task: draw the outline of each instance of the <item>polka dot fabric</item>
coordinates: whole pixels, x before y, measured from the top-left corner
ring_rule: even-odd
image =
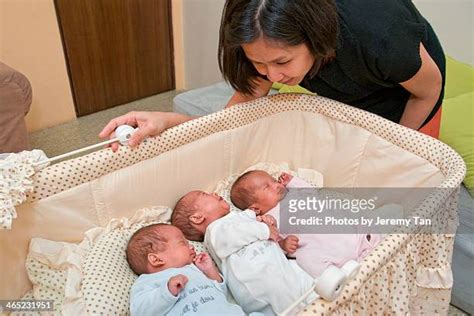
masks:
[[[53,301],[53,310],[41,313],[37,311],[27,312],[17,312],[11,314],[13,315],[21,315],[60,314],[66,291],[65,286],[67,279],[67,265],[65,264],[67,255],[65,250],[60,256],[54,256],[50,249],[42,248],[42,252],[39,247],[32,247],[30,244],[30,250],[26,259],[25,265],[28,277],[34,287],[20,299],[25,300],[49,300]],[[60,242],[49,241],[39,238],[31,243],[36,244],[43,242],[57,244],[57,247],[61,247],[60,245],[75,247],[75,244]]]
[[[83,268],[83,283],[82,288],[86,305],[87,314],[128,314],[129,290],[136,278],[135,274],[131,271],[126,260],[125,251],[128,240],[130,236],[131,230],[125,230],[120,229],[112,232],[102,238],[97,242],[86,257]]]
[[[12,312],[11,311],[10,316],[39,316],[40,314],[39,312],[35,311],[32,311],[28,312]],[[35,298],[33,294],[33,290],[29,290],[22,298],[21,296],[21,300],[34,300]],[[2,312],[1,308],[0,310],[0,314]]]
[[[28,257],[26,262],[26,266],[29,279],[33,284],[33,290],[32,294],[36,300],[54,300],[54,313],[60,313],[65,291],[65,286],[67,275],[66,269],[59,270],[51,268],[50,266],[34,258]]]
[[[133,233],[140,228],[145,226],[164,221],[149,218],[129,226],[120,226],[111,230],[96,240],[85,256],[82,269],[83,273],[83,278],[81,286],[87,315],[124,315],[129,313],[129,292],[132,285],[137,277],[130,268],[126,260],[126,256],[125,252],[128,241]],[[204,244],[197,242],[191,242],[195,247],[197,252],[205,251]],[[167,217],[169,219],[170,210],[169,209]]]
[[[252,123],[261,118],[285,111],[300,111],[318,113],[334,119],[361,127],[383,138],[404,149],[423,157],[439,168],[449,178],[443,185],[449,188],[456,188],[465,176],[465,165],[461,158],[448,146],[435,139],[389,121],[371,113],[323,97],[299,94],[280,94],[259,99],[190,121],[170,129],[166,131],[157,137],[148,139],[146,143],[142,143],[137,150],[132,150],[127,147],[121,147],[117,153],[113,153],[110,149],[104,149],[81,157],[56,164],[42,170],[34,176],[35,187],[33,191],[28,194],[28,202],[36,201],[100,177],[111,172],[153,157],[211,134],[235,128]]]
[[[451,148],[437,140],[369,113],[323,97],[292,94],[284,94],[263,98],[190,121],[166,131],[161,136],[150,139],[136,150],[123,147],[115,154],[107,149],[57,164],[43,170],[35,175],[35,190],[28,195],[28,201],[36,201],[100,177],[111,172],[150,158],[211,134],[240,127],[277,113],[288,111],[301,111],[321,114],[333,119],[360,127],[382,138],[403,149],[416,154],[435,166],[446,176],[439,189],[424,200],[413,214],[425,218],[432,218],[438,227],[455,226],[457,221],[456,214],[457,192],[466,170],[463,160]],[[426,315],[443,314],[449,303],[450,288],[449,281],[453,236],[442,234],[414,234],[414,228],[408,228],[386,237],[374,251],[362,261],[360,273],[345,287],[341,296],[333,302],[317,301],[305,308],[301,313],[310,315],[347,314],[364,315],[407,314]],[[110,301],[112,297],[121,302],[128,302],[128,294],[116,288],[107,294],[105,290],[109,284],[114,284],[94,264],[92,257],[88,261],[89,276],[84,279],[83,289],[91,292],[86,306],[90,313],[112,313],[109,305],[113,305],[117,314],[124,310],[123,305]],[[126,277],[125,266],[104,260],[100,263],[113,267],[125,282],[131,282],[133,278]],[[422,282],[424,276],[434,273],[440,277],[439,283]],[[114,260],[116,255],[103,249],[94,251],[96,257],[103,253],[108,260]],[[118,246],[119,236],[111,234],[107,244]],[[98,285],[101,290],[94,290]]]
[[[449,289],[426,289],[416,285],[417,273],[426,269],[438,269],[443,273],[449,274],[449,262],[451,257],[448,253],[452,246],[452,237],[434,234],[402,234],[388,236],[362,263],[362,268],[355,280],[345,287],[344,291],[335,302],[318,301],[308,306],[301,313],[305,315],[406,315],[412,313],[418,315],[427,315],[446,314],[451,294]],[[258,163],[244,171],[259,169],[266,171],[276,179],[281,172],[285,171],[295,175],[294,171],[289,170],[286,164]],[[219,182],[215,191],[229,202],[233,211],[239,210],[230,203],[230,188],[239,175],[235,174]],[[444,210],[454,212],[450,215],[451,223],[456,222],[456,205],[452,203],[457,199],[454,192],[445,202]],[[433,228],[445,224],[446,216],[441,216],[442,211],[432,215],[434,219]],[[324,191],[327,195],[336,195],[341,193]],[[420,210],[419,214],[428,214],[426,210]],[[439,300],[433,303],[429,301],[434,298]],[[348,196],[341,196],[338,198],[348,198]]]

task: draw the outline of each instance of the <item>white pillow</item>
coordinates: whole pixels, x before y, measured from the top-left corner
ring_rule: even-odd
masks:
[[[68,315],[105,314],[129,314],[129,292],[130,288],[137,277],[129,267],[126,260],[125,251],[129,238],[137,229],[154,223],[169,222],[171,209],[167,207],[154,207],[139,210],[131,219],[125,218],[112,220],[105,228],[100,227],[89,230],[85,233],[86,237],[80,244],[75,252],[77,261],[72,262],[68,270],[65,298],[62,308],[62,313]]]
[[[126,259],[125,250],[129,239],[134,232],[142,227],[160,222],[169,223],[171,208],[160,206],[140,210],[131,218],[114,219],[105,227],[93,228],[85,233],[85,239],[79,244],[52,241],[39,238],[32,239],[26,264],[29,277],[33,284],[33,290],[27,293],[35,299],[53,299],[56,312],[69,315],[104,314],[108,315],[129,314],[129,290],[137,277],[129,267]],[[191,242],[198,252],[206,251],[204,245],[198,242]]]
[[[58,255],[62,249],[76,247],[75,244],[56,242],[38,238],[33,238],[30,244],[29,252],[25,264],[26,270],[29,278],[33,285],[33,289],[21,298],[27,300],[33,299],[36,300],[54,300],[54,312],[59,314],[64,296],[67,276],[67,266],[60,264],[65,262]]]

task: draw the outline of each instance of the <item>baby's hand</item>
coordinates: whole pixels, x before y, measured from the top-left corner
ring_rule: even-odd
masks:
[[[293,176],[285,172],[284,172],[279,176],[278,181],[279,182],[285,186],[287,186],[289,182],[290,182],[293,177]]]
[[[194,263],[198,268],[200,270],[209,278],[215,280],[219,282],[222,282],[222,278],[221,278],[218,270],[208,253],[203,252],[203,253],[198,254],[194,259]]]
[[[291,254],[295,252],[298,249],[299,245],[299,238],[293,235],[289,235],[284,239],[280,240],[279,243],[280,247],[289,254]]]
[[[173,296],[177,296],[185,287],[188,281],[188,279],[185,275],[179,274],[170,278],[167,285],[170,292]]]
[[[269,240],[278,241],[281,239],[280,236],[279,231],[276,226],[265,223],[268,227],[270,231]]]
[[[256,217],[259,222],[262,222],[268,225],[277,226],[276,224],[276,220],[273,216],[269,215],[261,215]]]
[[[194,263],[201,271],[205,272],[213,269],[217,269],[214,264],[212,260],[208,254],[204,252],[199,254],[194,258]]]

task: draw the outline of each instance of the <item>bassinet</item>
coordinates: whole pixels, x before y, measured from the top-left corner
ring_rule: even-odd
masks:
[[[18,299],[31,287],[24,266],[29,240],[34,237],[71,242],[81,242],[85,231],[93,227],[103,226],[113,218],[130,216],[134,210],[152,205],[173,205],[179,197],[193,189],[213,190],[218,181],[261,161],[286,162],[293,168],[300,167],[315,169],[324,174],[325,187],[434,187],[445,188],[421,201],[417,211],[437,220],[440,214],[449,214],[450,220],[438,224],[451,225],[456,223],[456,209],[458,188],[465,174],[465,164],[453,150],[441,142],[368,113],[322,97],[286,94],[263,98],[182,124],[165,132],[159,137],[150,139],[137,150],[122,147],[118,153],[103,150],[51,166],[34,175],[35,188],[28,196],[28,201],[17,207],[18,218],[14,220],[12,229],[0,231],[0,263],[2,284],[0,297],[4,299]],[[362,263],[360,272],[354,280],[347,284],[341,296],[333,302],[316,301],[302,312],[306,314],[417,314],[447,313],[452,283],[450,266],[453,238],[450,234],[398,234],[388,236]]]

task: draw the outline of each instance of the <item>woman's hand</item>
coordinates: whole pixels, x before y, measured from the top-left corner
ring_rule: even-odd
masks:
[[[137,112],[133,111],[113,119],[106,125],[100,133],[99,137],[104,138],[108,138],[110,139],[115,137],[115,130],[118,126],[126,124],[138,128],[132,135],[128,143],[131,148],[135,147],[147,137],[160,135],[165,130],[169,128],[180,124],[192,119],[192,117],[177,113],[169,112]],[[119,145],[118,143],[114,143],[110,146],[114,152],[118,149]]]

